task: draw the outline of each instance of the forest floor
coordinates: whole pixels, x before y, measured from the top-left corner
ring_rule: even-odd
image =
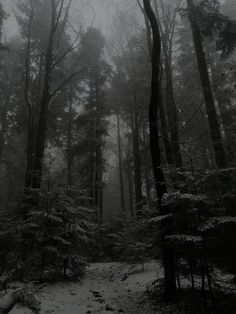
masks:
[[[62,282],[55,284],[45,284],[35,296],[41,301],[42,314],[56,313],[71,314],[102,313],[153,314],[163,313],[161,310],[156,308],[154,304],[145,296],[145,290],[148,283],[158,277],[162,277],[162,271],[160,266],[154,262],[150,262],[145,264],[144,272],[140,265],[133,267],[119,263],[96,263],[89,266],[86,276],[80,283],[68,282]],[[11,314],[30,314],[29,310],[16,306]]]

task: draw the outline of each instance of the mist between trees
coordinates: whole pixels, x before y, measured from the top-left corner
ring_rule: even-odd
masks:
[[[236,215],[236,171],[235,167],[236,145],[236,4],[234,0],[143,0],[117,1],[99,0],[95,1],[51,0],[17,0],[0,3],[0,212],[0,286],[7,294],[0,297],[0,313],[8,313],[16,303],[22,303],[39,314],[37,294],[33,288],[13,289],[12,282],[41,282],[78,280],[87,275],[92,264],[110,262],[134,265],[140,264],[145,272],[145,264],[154,260],[161,267],[154,280],[144,289],[148,304],[155,304],[157,314],[169,309],[167,304],[173,304],[173,313],[235,313]],[[113,307],[106,305],[101,314]],[[125,313],[133,313],[128,306]]]

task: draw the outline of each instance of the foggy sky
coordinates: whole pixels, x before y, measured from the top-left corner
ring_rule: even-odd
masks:
[[[71,12],[74,14],[74,20],[76,17],[76,13],[78,13],[78,19],[81,19],[81,14],[83,16],[83,20],[86,20],[89,25],[92,19],[92,12],[89,6],[91,4],[94,10],[96,16],[95,17],[94,26],[100,28],[105,35],[109,35],[109,32],[112,21],[112,17],[115,9],[118,6],[123,7],[127,7],[127,10],[129,10],[131,5],[134,3],[134,0],[73,0],[73,5],[76,9],[72,8]],[[4,23],[3,38],[9,39],[11,37],[18,34],[18,26],[16,20],[14,16],[14,0],[0,0],[3,4],[4,9],[9,15],[8,19]]]

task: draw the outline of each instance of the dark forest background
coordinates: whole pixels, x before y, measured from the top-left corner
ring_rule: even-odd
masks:
[[[0,264],[0,277],[3,288],[11,281],[20,280],[30,281],[81,278],[85,272],[87,263],[98,261],[120,261],[143,264],[148,259],[162,260],[164,268],[164,297],[172,302],[178,298],[178,291],[185,291],[185,279],[191,283],[191,289],[200,293],[202,308],[221,313],[233,313],[236,306],[233,301],[225,301],[233,310],[217,304],[218,296],[227,293],[231,296],[236,277],[235,210],[236,158],[236,2],[232,0],[219,1],[215,0],[157,0],[131,1],[126,5],[110,3],[110,27],[103,33],[103,28],[96,26],[96,10],[88,3],[84,14],[82,3],[75,8],[72,0],[16,0],[10,13],[0,2]],[[18,26],[17,34],[6,39],[3,31],[5,23],[13,16]],[[229,288],[222,273],[233,275]],[[160,283],[156,281],[149,292],[153,295]]]

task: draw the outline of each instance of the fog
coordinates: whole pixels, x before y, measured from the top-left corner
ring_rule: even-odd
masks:
[[[108,313],[145,314],[236,314],[236,308],[236,138],[236,0],[4,0],[0,0],[0,313],[23,314],[60,314]]]

